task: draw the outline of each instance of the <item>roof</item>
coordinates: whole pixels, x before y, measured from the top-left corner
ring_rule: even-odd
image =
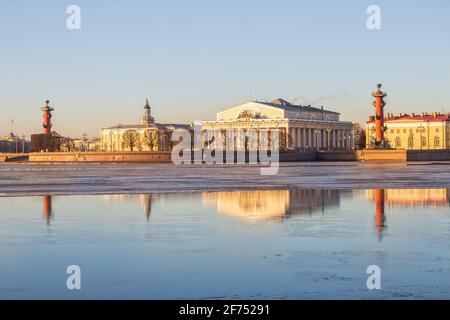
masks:
[[[188,129],[190,128],[190,126],[186,124],[169,124],[153,123],[149,125],[141,124],[128,125],[120,124],[116,125],[116,126],[105,128],[103,130],[124,129],[140,129],[151,128],[164,129],[169,127],[173,127],[177,129],[179,128]]]
[[[423,122],[445,122],[450,121],[450,113],[442,113],[437,112],[430,114],[426,113],[418,114],[404,114],[396,116],[392,115],[384,118],[384,122],[400,122],[404,121]],[[365,123],[374,123],[375,121],[374,117],[370,117],[368,121]]]
[[[285,100],[280,98],[279,98],[270,102],[266,102],[254,101],[254,102],[263,104],[269,106],[273,107],[280,108],[287,111],[296,111],[317,112],[323,112],[328,113],[339,114],[338,112],[330,111],[325,109],[313,107],[309,105],[308,106],[298,105],[292,104]]]
[[[257,103],[272,107],[279,108],[280,108],[287,111],[294,111],[294,112],[298,111],[313,112],[320,112],[336,114],[340,114],[340,113],[320,108],[313,107],[309,105],[307,106],[291,104],[291,103],[283,99],[279,98],[276,99],[270,102],[263,102],[256,100],[248,100],[242,103],[229,107],[224,108],[220,110],[220,112],[236,107],[246,103],[251,102]]]

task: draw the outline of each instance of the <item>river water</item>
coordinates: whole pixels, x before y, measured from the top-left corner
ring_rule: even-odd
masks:
[[[208,299],[450,299],[450,189],[443,188],[391,189],[330,189],[280,188],[248,191],[182,192],[141,194],[53,195],[10,197],[0,197],[0,299]],[[68,290],[66,268],[76,264],[81,270],[81,290]],[[381,289],[368,290],[366,268],[372,265],[380,266],[381,274]]]

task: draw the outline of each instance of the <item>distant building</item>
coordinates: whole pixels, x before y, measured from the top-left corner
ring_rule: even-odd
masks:
[[[208,134],[208,131],[223,131],[223,140],[226,140],[226,130],[232,130],[244,132],[250,128],[259,132],[263,131],[270,136],[270,132],[275,130],[278,131],[280,140],[279,143],[280,149],[352,149],[352,122],[340,121],[340,114],[336,112],[310,106],[294,105],[282,99],[276,99],[271,102],[249,101],[227,108],[217,113],[217,118],[213,121],[203,121],[202,126],[202,130]],[[232,143],[224,142],[227,146],[232,144],[235,150],[247,148],[244,141],[237,139]]]
[[[96,137],[89,138],[85,136],[80,137],[82,138],[72,139],[73,147],[73,151],[82,152],[94,152],[101,151],[101,142],[100,138]]]
[[[360,149],[364,149],[366,146],[366,142],[365,129],[358,123],[354,123],[353,126],[353,148],[358,150]]]
[[[112,127],[101,129],[100,138],[101,151],[169,151],[171,148],[171,135],[173,131],[179,128],[185,129],[189,129],[190,125],[180,124],[165,124],[155,123],[154,119],[151,114],[151,109],[147,99],[144,109],[144,113],[138,124],[130,125],[125,125],[121,124]]]
[[[19,137],[15,135],[12,131],[9,135],[2,137],[0,137],[0,153],[26,153],[30,152],[30,142],[26,141],[25,137]]]
[[[395,115],[388,113],[384,120],[384,138],[388,147],[395,149],[407,149],[411,150],[432,149],[450,149],[450,113],[443,113],[435,112],[431,114],[427,113],[415,114],[416,113]],[[366,124],[366,142],[368,146],[373,145],[375,138],[375,117],[370,117]]]

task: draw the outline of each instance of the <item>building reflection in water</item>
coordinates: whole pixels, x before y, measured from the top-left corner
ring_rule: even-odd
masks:
[[[103,199],[109,202],[129,202],[140,201],[141,205],[142,205],[143,211],[147,221],[149,221],[151,215],[152,205],[154,201],[158,196],[153,194],[143,194],[141,195],[106,195],[102,196]]]
[[[375,202],[376,206],[375,226],[380,240],[382,240],[383,232],[386,228],[385,205],[389,208],[400,207],[400,208],[423,207],[431,206],[436,207],[448,207],[450,202],[449,191],[450,189],[374,189],[372,190],[367,190],[367,199]]]
[[[221,192],[206,192],[202,194],[203,203],[208,203],[216,204],[219,213],[245,221],[252,222],[272,220],[281,220],[293,215],[312,214],[318,212],[324,212],[325,207],[340,205],[340,197],[341,193],[350,191],[332,190],[316,190],[295,189],[291,190],[273,190],[251,191]]]
[[[50,220],[51,220],[53,215],[52,206],[52,196],[48,195],[47,195],[43,197],[43,214],[44,218],[46,221],[47,225],[50,225]]]
[[[343,196],[352,196],[352,190],[291,189],[287,190],[238,191],[232,192],[209,192],[197,193],[194,198],[200,196],[204,204],[212,204],[216,206],[218,213],[247,222],[254,222],[276,220],[282,220],[297,215],[309,215],[317,213],[324,213],[325,208],[338,207]],[[450,200],[450,189],[375,189],[366,191],[366,199],[375,202],[375,229],[381,241],[384,231],[387,227],[385,207],[390,208],[398,206],[402,208],[431,206],[440,207],[448,207]],[[165,195],[146,194],[142,195],[106,195],[101,197],[108,202],[117,201],[140,201],[147,221],[151,215],[152,208],[156,199],[163,200]],[[52,206],[52,196],[43,196],[43,214],[48,225],[54,216]]]

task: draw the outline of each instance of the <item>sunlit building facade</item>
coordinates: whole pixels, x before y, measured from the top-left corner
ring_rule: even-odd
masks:
[[[350,150],[353,146],[352,131],[352,123],[339,120],[340,113],[310,106],[294,105],[282,99],[277,99],[271,102],[249,101],[225,109],[217,113],[216,120],[212,121],[203,121],[202,128],[207,137],[210,132],[221,132],[224,143],[228,149],[238,150],[247,148],[246,143],[242,138],[228,143],[226,132],[231,130],[235,132],[234,136],[240,137],[245,136],[245,132],[249,130],[255,130],[257,135],[266,134],[270,137],[271,131],[277,131],[279,135],[279,145],[281,149],[346,149]]]
[[[436,112],[431,114],[426,113],[416,114],[415,113],[394,115],[389,113],[384,120],[384,135],[387,146],[394,149],[423,150],[436,149],[450,149],[450,130],[449,126],[450,120],[450,114]],[[369,120],[366,124],[366,142],[367,146],[373,145],[375,140],[375,118],[371,116]]]
[[[101,151],[117,152],[128,151],[169,151],[171,148],[171,135],[173,131],[180,128],[183,129],[189,129],[190,125],[178,124],[167,124],[155,123],[155,121],[151,114],[151,109],[147,99],[144,109],[144,113],[138,124],[130,125],[125,125],[121,124],[111,127],[102,129],[100,134],[101,144],[100,142]]]

